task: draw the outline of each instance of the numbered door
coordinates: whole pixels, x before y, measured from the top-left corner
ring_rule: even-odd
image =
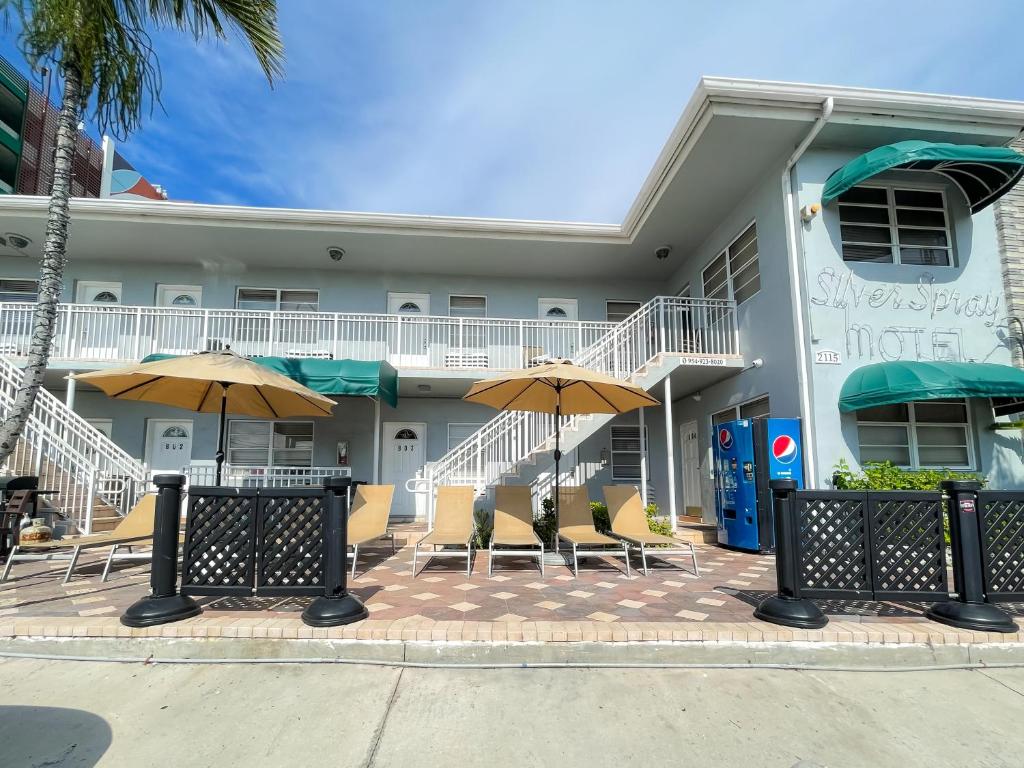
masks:
[[[682,472],[684,515],[696,517],[703,517],[703,511],[701,495],[700,453],[697,421],[689,421],[680,426],[680,439],[682,447]]]
[[[388,292],[388,314],[399,316],[390,360],[394,366],[415,367],[429,367],[430,339],[429,333],[430,327],[427,318],[430,312],[429,294],[415,293],[394,293]]]
[[[542,323],[540,346],[543,350],[543,355],[549,358],[559,358],[572,359],[579,350],[580,339],[578,324],[578,303],[576,299],[562,298],[539,298],[538,303],[538,319],[549,322]]]
[[[156,294],[156,306],[168,309],[157,312],[154,316],[154,324],[152,336],[154,347],[152,351],[167,354],[185,355],[197,353],[206,349],[206,341],[203,335],[203,322],[202,313],[198,311],[202,302],[202,286],[158,284]]]
[[[72,332],[77,340],[80,357],[91,360],[113,360],[126,359],[131,339],[131,329],[126,325],[127,319],[121,307],[122,287],[121,282],[77,281],[74,302],[91,306],[75,313]]]
[[[426,496],[422,494],[414,494],[406,489],[406,482],[416,476],[417,471],[422,468],[425,462],[425,447],[426,425],[422,423],[407,423],[385,422],[383,426],[383,436],[382,483],[395,486],[391,515],[397,518],[425,517]]]
[[[191,462],[192,452],[193,422],[189,420],[174,420],[150,419],[147,425],[147,438],[146,461],[152,475],[164,473],[180,473]]]

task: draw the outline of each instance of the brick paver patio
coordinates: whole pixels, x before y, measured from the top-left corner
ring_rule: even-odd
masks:
[[[100,582],[101,553],[85,556],[72,582],[61,584],[65,563],[19,563],[0,589],[0,636],[46,635],[107,636],[342,637],[376,639],[448,640],[729,640],[827,639],[900,642],[965,642],[985,633],[961,633],[924,620],[921,604],[850,602],[822,604],[834,621],[822,632],[791,631],[752,620],[753,606],[775,589],[774,558],[697,544],[701,576],[694,575],[690,558],[653,559],[648,577],[636,571],[627,579],[620,558],[582,560],[578,579],[567,566],[548,565],[543,579],[534,560],[502,558],[488,578],[486,550],[476,554],[470,579],[454,559],[433,559],[413,579],[411,570],[412,546],[405,546],[393,557],[389,551],[367,551],[349,588],[366,603],[371,618],[349,627],[315,631],[303,626],[298,615],[311,598],[199,598],[205,613],[196,619],[146,630],[129,630],[118,625],[118,617],[135,600],[148,593],[149,565],[117,568],[106,583]],[[982,637],[986,640],[1014,641],[1021,635]]]

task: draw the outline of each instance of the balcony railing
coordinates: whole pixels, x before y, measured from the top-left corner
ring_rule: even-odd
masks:
[[[321,486],[326,478],[335,476],[351,477],[351,468],[335,466],[331,467],[257,466],[236,466],[224,464],[221,485],[237,487],[258,487],[273,486],[278,487]],[[210,486],[215,485],[215,475],[216,469],[213,463],[205,462],[190,464],[182,469],[190,485],[199,485]]]
[[[152,353],[187,354],[229,347],[241,355],[374,360],[387,360],[397,367],[437,369],[516,369],[550,357],[573,358],[616,327],[615,323],[601,322],[373,314],[334,313],[81,304],[60,305],[52,359],[66,361],[99,362],[134,362]],[[735,306],[729,301],[675,298],[673,308],[683,318],[672,327],[688,337],[679,346],[696,354],[718,355],[739,354],[735,338]],[[0,355],[12,357],[26,356],[31,339],[33,304],[9,302],[0,304]]]

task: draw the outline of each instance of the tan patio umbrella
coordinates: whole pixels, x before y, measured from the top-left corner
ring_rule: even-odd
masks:
[[[567,414],[624,413],[643,407],[660,405],[659,401],[640,388],[611,376],[573,365],[568,360],[559,360],[529,368],[510,371],[498,377],[476,382],[465,396],[465,400],[486,404],[498,409],[548,413],[555,414],[555,484],[554,503],[557,516],[560,461],[560,417]]]
[[[95,385],[111,398],[159,403],[198,412],[220,413],[220,422],[216,460],[216,484],[220,485],[224,455],[226,413],[268,418],[282,418],[294,416],[330,416],[334,401],[279,373],[225,349],[218,352],[204,352],[189,356],[174,357],[76,375],[72,378]]]

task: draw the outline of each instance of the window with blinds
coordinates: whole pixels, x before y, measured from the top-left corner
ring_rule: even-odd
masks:
[[[229,420],[226,451],[228,463],[237,466],[311,466],[313,455],[313,422],[238,420]]]
[[[236,308],[240,309],[303,312],[319,312],[319,292],[315,290],[263,288],[248,288],[238,287],[236,295]]]
[[[639,309],[642,302],[634,301],[606,301],[606,317],[608,322],[619,323],[623,321]]]
[[[756,221],[748,227],[706,266],[702,273],[703,295],[709,299],[734,299],[739,305],[760,291],[760,279]]]
[[[449,297],[449,316],[454,317],[466,317],[479,318],[486,317],[486,297],[480,296],[453,295]]]
[[[639,425],[617,425],[610,427],[610,437],[611,449],[610,454],[612,475],[612,479],[616,481],[639,481],[641,477],[641,459],[644,453],[646,439],[641,442],[641,434]]]
[[[941,190],[909,189],[890,186],[862,185],[851,189],[838,198],[843,261],[859,261],[936,266],[949,266],[953,264],[951,238],[948,225],[944,195]]]
[[[12,302],[33,303],[37,301],[38,295],[38,281],[27,279],[0,279],[0,302]]]

